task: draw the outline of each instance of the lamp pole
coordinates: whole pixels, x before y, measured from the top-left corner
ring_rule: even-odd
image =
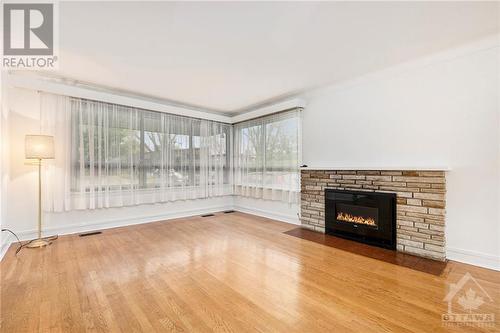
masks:
[[[26,135],[25,140],[25,159],[34,159],[38,161],[38,229],[37,238],[30,241],[26,244],[26,247],[31,248],[37,248],[44,247],[50,244],[53,240],[57,239],[57,235],[48,237],[42,238],[42,160],[47,159],[55,159],[54,136],[38,134],[36,135]]]
[[[42,186],[41,181],[41,168],[42,160],[40,157],[38,160],[38,206],[38,239],[41,239],[42,235],[41,234],[42,225],[41,227],[41,190]]]
[[[41,171],[42,163],[42,158],[38,158],[38,235],[37,239],[30,241],[27,245],[28,248],[38,248],[46,246],[52,243],[53,238],[46,239],[42,238],[42,183],[41,179],[42,177]]]

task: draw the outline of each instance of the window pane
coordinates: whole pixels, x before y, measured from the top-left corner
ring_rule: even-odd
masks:
[[[297,118],[286,119],[266,124],[265,171],[264,183],[266,187],[285,189],[289,188],[291,184],[295,184],[298,180],[297,165],[298,167],[298,137]]]
[[[193,169],[192,162],[192,156],[190,148],[190,136],[183,134],[170,134],[169,139],[171,159],[171,166],[168,171],[168,183],[172,186],[184,186],[192,184],[191,175]]]
[[[148,188],[157,188],[161,186],[162,180],[162,168],[164,157],[162,153],[162,144],[164,139],[164,135],[162,133],[146,131],[144,133],[144,161],[143,161],[145,176],[145,184],[143,184],[143,187]]]
[[[244,128],[241,133],[241,157],[245,164],[245,170],[241,180],[246,185],[258,186],[262,185],[262,181],[264,156],[263,154],[264,150],[264,145],[263,126],[261,125]]]

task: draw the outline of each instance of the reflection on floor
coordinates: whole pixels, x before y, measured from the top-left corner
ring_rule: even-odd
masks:
[[[376,247],[361,243],[315,232],[301,228],[295,228],[284,233],[286,234],[314,242],[320,244],[332,247],[352,253],[357,254],[389,263],[406,267],[438,276],[442,274],[447,265],[447,262],[442,262],[419,257],[399,252]]]

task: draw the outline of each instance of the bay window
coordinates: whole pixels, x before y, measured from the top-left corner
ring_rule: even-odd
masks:
[[[299,190],[300,130],[300,109],[292,110],[240,123],[234,125],[90,100],[42,93],[41,102],[42,130],[55,136],[56,159],[44,176],[51,185],[46,190],[45,209],[49,211],[114,207],[231,195],[236,195],[297,203]]]

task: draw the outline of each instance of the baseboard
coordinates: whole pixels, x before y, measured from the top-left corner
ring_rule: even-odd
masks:
[[[15,239],[15,238],[11,233],[7,232],[3,232],[3,234],[1,240],[2,240],[0,248],[0,261],[1,261],[11,245]]]
[[[102,221],[91,223],[84,223],[69,225],[57,228],[49,227],[44,229],[44,234],[45,236],[57,234],[58,235],[64,235],[113,228],[161,221],[187,217],[217,212],[226,210],[233,209],[233,205],[223,205],[219,206],[215,206],[201,209],[179,211],[172,213],[142,217],[124,218]],[[19,238],[22,240],[27,240],[35,238],[37,233],[37,230],[26,230],[18,233]]]
[[[263,217],[280,221],[296,225],[300,225],[300,220],[299,222],[298,216],[288,215],[276,213],[259,209],[245,207],[237,205],[235,205],[233,209],[237,211]]]
[[[448,247],[446,250],[447,259],[456,261],[477,266],[481,267],[495,270],[500,271],[500,257],[488,254],[481,253],[479,252]]]

